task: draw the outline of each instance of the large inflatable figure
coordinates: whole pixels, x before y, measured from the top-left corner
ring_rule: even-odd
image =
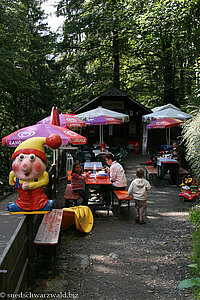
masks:
[[[46,195],[43,190],[43,187],[47,185],[49,181],[49,177],[46,171],[46,166],[47,160],[44,151],[44,146],[45,144],[54,149],[58,149],[62,141],[59,135],[53,134],[46,138],[42,137],[35,137],[28,139],[20,144],[16,149],[11,158],[12,164],[12,170],[9,176],[9,184],[13,186],[17,189],[18,195],[17,201],[14,203],[10,203],[7,208],[11,213],[16,212],[47,211],[51,211],[54,206],[54,200],[48,200]]]

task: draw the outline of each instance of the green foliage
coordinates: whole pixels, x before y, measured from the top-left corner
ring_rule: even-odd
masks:
[[[56,105],[57,91],[56,71],[54,53],[56,36],[49,31],[45,23],[45,19],[40,6],[42,1],[36,0],[26,0],[18,1],[2,0],[0,4],[0,100],[0,138],[5,136],[18,129],[35,123],[45,116],[49,115],[52,105]],[[0,146],[0,155],[1,173],[0,177],[1,185],[1,190],[8,190],[8,176],[11,168],[10,159],[13,150],[5,146]]]
[[[67,18],[63,28],[64,32],[64,38],[60,45],[60,50],[63,54],[60,58],[61,90],[66,92],[67,96],[63,97],[63,104],[79,106],[112,85],[117,85],[116,73],[118,73],[120,87],[126,92],[134,94],[135,99],[150,107],[170,102],[178,106],[189,103],[191,98],[197,98],[193,93],[193,88],[197,79],[198,74],[195,69],[199,53],[199,7],[196,0],[178,1],[134,1],[130,0],[124,1],[108,1],[100,0],[82,1],[73,0],[65,2],[61,0],[57,12]]]
[[[178,286],[178,290],[184,289],[186,288],[190,288],[196,286],[200,287],[200,277],[195,277],[197,278],[186,279],[180,282]]]
[[[200,178],[200,157],[198,154],[198,152],[200,148],[200,113],[198,109],[197,108],[196,114],[194,117],[186,122],[183,129],[183,134],[184,140],[186,147],[186,156],[188,161],[189,161],[193,174],[198,178]]]
[[[187,266],[192,269],[192,273],[193,277],[191,278],[186,279],[182,281],[178,284],[178,290],[189,288],[192,288],[193,293],[199,300],[200,298],[200,208],[198,205],[193,207],[190,211],[190,220],[195,226],[195,230],[192,235],[192,252],[191,259],[192,259],[194,263]]]
[[[190,219],[196,227],[195,230],[192,235],[192,259],[196,265],[196,275],[199,276],[200,276],[200,211],[199,206],[195,206],[190,212]]]
[[[192,269],[192,273],[193,277],[184,280],[179,283],[178,288],[179,290],[187,288],[192,288],[193,293],[199,300],[200,298],[200,207],[197,205],[190,210],[190,220],[195,226],[195,230],[192,234],[192,253],[191,258],[194,263],[188,266]]]

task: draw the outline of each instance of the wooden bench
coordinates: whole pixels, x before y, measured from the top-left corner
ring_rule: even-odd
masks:
[[[48,247],[48,253],[46,254],[52,254],[53,258],[53,276],[55,276],[56,270],[56,245],[58,244],[59,240],[59,236],[61,227],[63,211],[62,209],[53,209],[52,211],[44,215],[43,219],[39,227],[38,231],[34,240],[34,244],[37,246],[36,251],[37,249],[36,264],[36,273],[38,273],[39,267],[39,257],[42,249],[40,248]]]
[[[156,179],[158,175],[158,171],[152,166],[150,165],[146,166],[145,165],[146,173],[146,178],[147,180],[149,176],[149,180],[153,180],[156,176]]]
[[[127,191],[125,190],[114,190],[114,194],[115,194],[118,200],[118,216],[120,219],[121,204],[124,203],[128,204],[128,218],[130,218],[130,200],[133,198],[130,196],[129,195],[126,199],[127,193]]]
[[[64,196],[65,200],[65,206],[68,207],[71,205],[71,206],[73,205],[77,205],[78,195],[78,193],[75,193],[73,192],[71,184],[67,184]]]

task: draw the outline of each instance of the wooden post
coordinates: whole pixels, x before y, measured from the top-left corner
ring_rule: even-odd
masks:
[[[8,275],[7,272],[8,274],[7,270],[0,270],[0,284],[1,294],[1,298],[7,299],[7,275]]]
[[[33,215],[26,215],[27,225],[27,230],[28,248],[28,284],[32,283],[34,279],[35,275],[34,277],[34,256],[35,252],[34,245],[34,220],[35,216]]]

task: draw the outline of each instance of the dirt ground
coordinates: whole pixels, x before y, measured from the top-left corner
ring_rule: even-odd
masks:
[[[153,184],[148,196],[148,216],[147,223],[143,225],[135,223],[135,215],[133,203],[131,203],[131,219],[127,220],[127,208],[122,208],[122,219],[118,219],[116,206],[107,218],[105,207],[94,212],[95,221],[92,233],[85,235],[79,232],[73,226],[62,233],[61,242],[57,250],[57,274],[55,278],[39,278],[30,290],[35,293],[48,294],[50,299],[108,300],[121,300],[178,299],[192,299],[191,293],[187,290],[181,292],[177,291],[177,286],[180,281],[190,276],[188,266],[191,262],[190,257],[191,235],[193,228],[188,218],[188,212],[193,204],[185,202],[181,203],[178,199],[179,187],[166,185],[162,187],[160,183]],[[144,162],[149,158],[129,153],[125,166],[128,182],[135,178],[135,171],[137,167],[144,167]],[[60,189],[60,195],[58,205],[62,206],[64,190],[64,184]]]

